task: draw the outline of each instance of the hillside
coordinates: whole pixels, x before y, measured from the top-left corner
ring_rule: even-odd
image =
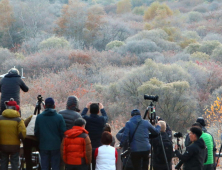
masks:
[[[57,110],[65,108],[66,100],[69,95],[75,95],[79,97],[81,111],[89,101],[102,102],[106,109],[115,132],[124,125],[125,121],[130,117],[130,111],[135,108],[139,108],[143,114],[150,101],[142,99],[144,94],[160,96],[156,108],[157,114],[167,121],[171,128],[184,132],[198,116],[204,116],[210,123],[212,132],[222,132],[218,121],[221,117],[222,71],[222,0],[161,0],[157,1],[151,0],[104,0],[80,1],[52,0],[48,1],[44,0],[0,0],[0,73],[4,74],[15,65],[19,69],[24,68],[25,83],[30,87],[29,93],[22,94],[21,105],[23,116],[26,117],[33,113],[37,95],[40,94],[45,98],[50,96],[55,98]]]

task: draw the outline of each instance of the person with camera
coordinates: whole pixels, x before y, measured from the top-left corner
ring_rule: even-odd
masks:
[[[130,149],[130,155],[134,170],[146,170],[148,169],[149,159],[149,154],[151,147],[151,146],[149,142],[149,132],[153,135],[158,135],[160,131],[160,126],[158,122],[155,127],[148,121],[142,119],[140,111],[137,109],[135,109],[131,111],[131,119],[125,124],[125,128],[120,144],[119,148],[123,147],[127,141],[129,141]],[[142,161],[142,165],[141,167],[141,163]]]
[[[34,133],[37,138],[39,142],[39,146],[41,159],[41,164],[42,170],[47,170],[49,169],[49,165],[51,164],[52,170],[59,170],[60,168],[60,162],[61,156],[60,151],[60,147],[66,128],[65,122],[62,116],[56,112],[55,107],[55,103],[53,98],[50,97],[45,99],[45,110],[40,114],[36,117],[34,132]]]
[[[29,88],[26,85],[21,78],[20,74],[19,76],[19,71],[15,68],[11,68],[6,75],[1,79],[0,84],[1,99],[1,103],[0,116],[2,113],[6,108],[4,102],[10,100],[10,98],[12,98],[16,101],[19,106],[20,104],[20,87],[24,92],[28,92]]]
[[[86,121],[86,129],[89,133],[90,141],[91,139],[92,149],[92,155],[94,155],[94,150],[102,145],[101,141],[101,137],[103,132],[103,129],[108,120],[108,118],[105,110],[102,103],[95,103],[89,102],[83,110],[81,114],[81,115]],[[93,156],[92,161],[92,166],[93,170],[95,170],[95,160]],[[90,114],[88,117],[87,113],[89,109],[90,110]],[[99,112],[101,112],[102,116],[98,116]]]
[[[26,136],[26,128],[24,122],[20,117],[19,111],[19,107],[14,99],[10,99],[10,101],[5,101],[5,104],[7,109],[3,111],[2,115],[0,117],[0,140],[1,160],[1,168],[2,170],[6,170],[8,169],[9,159],[10,157],[11,169],[14,170],[18,170],[19,157],[20,147],[20,140],[24,140]]]
[[[202,138],[204,141],[207,147],[207,160],[204,164],[204,166],[203,170],[212,170],[214,169],[214,165],[213,150],[213,139],[211,135],[202,131],[202,134],[200,138]],[[195,127],[200,129],[201,131],[202,129],[202,127],[200,123],[197,122],[193,124],[192,127]],[[186,139],[189,137],[188,136],[187,134],[186,138],[185,142],[186,141],[187,143],[189,140],[189,145],[188,146],[192,143],[191,142],[190,140]]]
[[[165,150],[163,150],[161,140],[159,135],[157,138],[152,139],[153,141],[153,169],[156,170],[168,170],[167,165],[169,168],[171,170],[172,168],[172,161],[171,163],[173,156],[173,145],[171,140],[167,132],[166,131],[166,122],[164,121],[158,121],[158,124],[159,122],[161,128],[160,133],[160,134],[162,138],[163,145]],[[168,166],[166,162],[166,160],[164,155],[164,151],[166,151],[165,152],[168,164]]]
[[[178,145],[175,145],[175,153],[178,158],[183,162],[183,170],[203,170],[203,165],[207,158],[206,153],[206,146],[204,140],[201,138],[200,138],[202,134],[202,130],[199,128],[195,127],[191,127],[190,130],[189,137],[192,144],[187,147],[186,146],[186,150],[183,155],[176,149],[178,149]]]
[[[121,159],[123,164],[122,170],[133,170],[133,166],[132,163],[130,156],[131,155],[125,155],[127,156],[121,155]],[[120,141],[121,141],[123,134],[125,130],[125,127],[124,127],[116,134],[116,138]],[[129,146],[128,142],[129,143],[127,140],[122,148],[123,153],[125,153],[125,150],[126,152]]]

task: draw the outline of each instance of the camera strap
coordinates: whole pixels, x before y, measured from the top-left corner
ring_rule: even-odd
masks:
[[[135,133],[139,125],[142,120],[141,119],[138,123],[136,128],[132,136],[131,140],[129,140],[129,147],[133,139]]]

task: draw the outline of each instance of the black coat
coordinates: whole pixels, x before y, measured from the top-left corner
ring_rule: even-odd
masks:
[[[60,113],[63,117],[65,121],[66,125],[66,130],[67,130],[71,129],[74,125],[74,121],[79,118],[81,118],[81,117],[80,113],[76,112],[76,110],[77,110],[75,97],[70,96],[67,101],[67,103],[66,110],[63,110],[59,111],[59,115]]]
[[[153,139],[152,138],[153,152],[153,164],[154,170],[165,170],[165,169],[167,170],[167,165],[166,163],[162,164],[159,162],[163,162],[159,160],[158,157],[157,153],[158,147],[162,147],[160,136],[157,137]],[[161,132],[162,140],[164,141],[168,140],[168,141],[172,142],[170,137],[169,136],[167,132]],[[171,170],[172,168],[172,164],[170,160],[168,163],[168,165],[170,168]],[[171,154],[173,158],[173,147],[171,151],[172,154]]]
[[[175,152],[177,156],[180,160],[184,162],[183,166],[183,170],[203,170],[203,166],[206,158],[206,146],[202,138],[199,139],[189,146],[187,147],[185,153],[183,155],[178,152],[180,151],[176,150],[176,152]]]
[[[17,74],[8,74],[3,78],[1,79],[0,83],[1,101],[1,106],[2,112],[5,107],[4,102],[10,100],[10,98],[14,98],[18,105],[20,105],[20,88],[25,92],[27,92],[29,89],[26,85],[21,78],[21,76]]]
[[[103,131],[103,129],[108,120],[107,114],[106,113],[104,109],[100,109],[102,116],[100,116],[96,114],[91,114],[88,116],[86,115],[89,109],[85,108],[84,109],[81,114],[81,115],[86,121],[86,125],[85,129],[89,132],[90,141],[91,139],[92,148],[96,148],[101,146],[101,138]]]

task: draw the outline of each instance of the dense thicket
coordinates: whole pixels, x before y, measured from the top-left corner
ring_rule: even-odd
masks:
[[[22,103],[23,115],[31,114],[38,94],[42,94],[45,98],[50,96],[55,98],[58,110],[64,108],[68,95],[77,95],[80,99],[81,110],[88,101],[102,102],[106,108],[111,121],[120,120],[116,125],[118,126],[130,117],[130,111],[135,108],[139,108],[143,113],[150,102],[143,99],[143,94],[159,95],[159,101],[156,107],[157,114],[167,121],[172,128],[183,131],[199,116],[203,116],[205,111],[217,97],[221,97],[222,73],[222,17],[222,0],[181,0],[177,1],[171,0],[86,0],[49,0],[0,0],[0,70],[2,74],[14,66],[24,70],[25,81],[30,88],[30,92],[22,95]]]

